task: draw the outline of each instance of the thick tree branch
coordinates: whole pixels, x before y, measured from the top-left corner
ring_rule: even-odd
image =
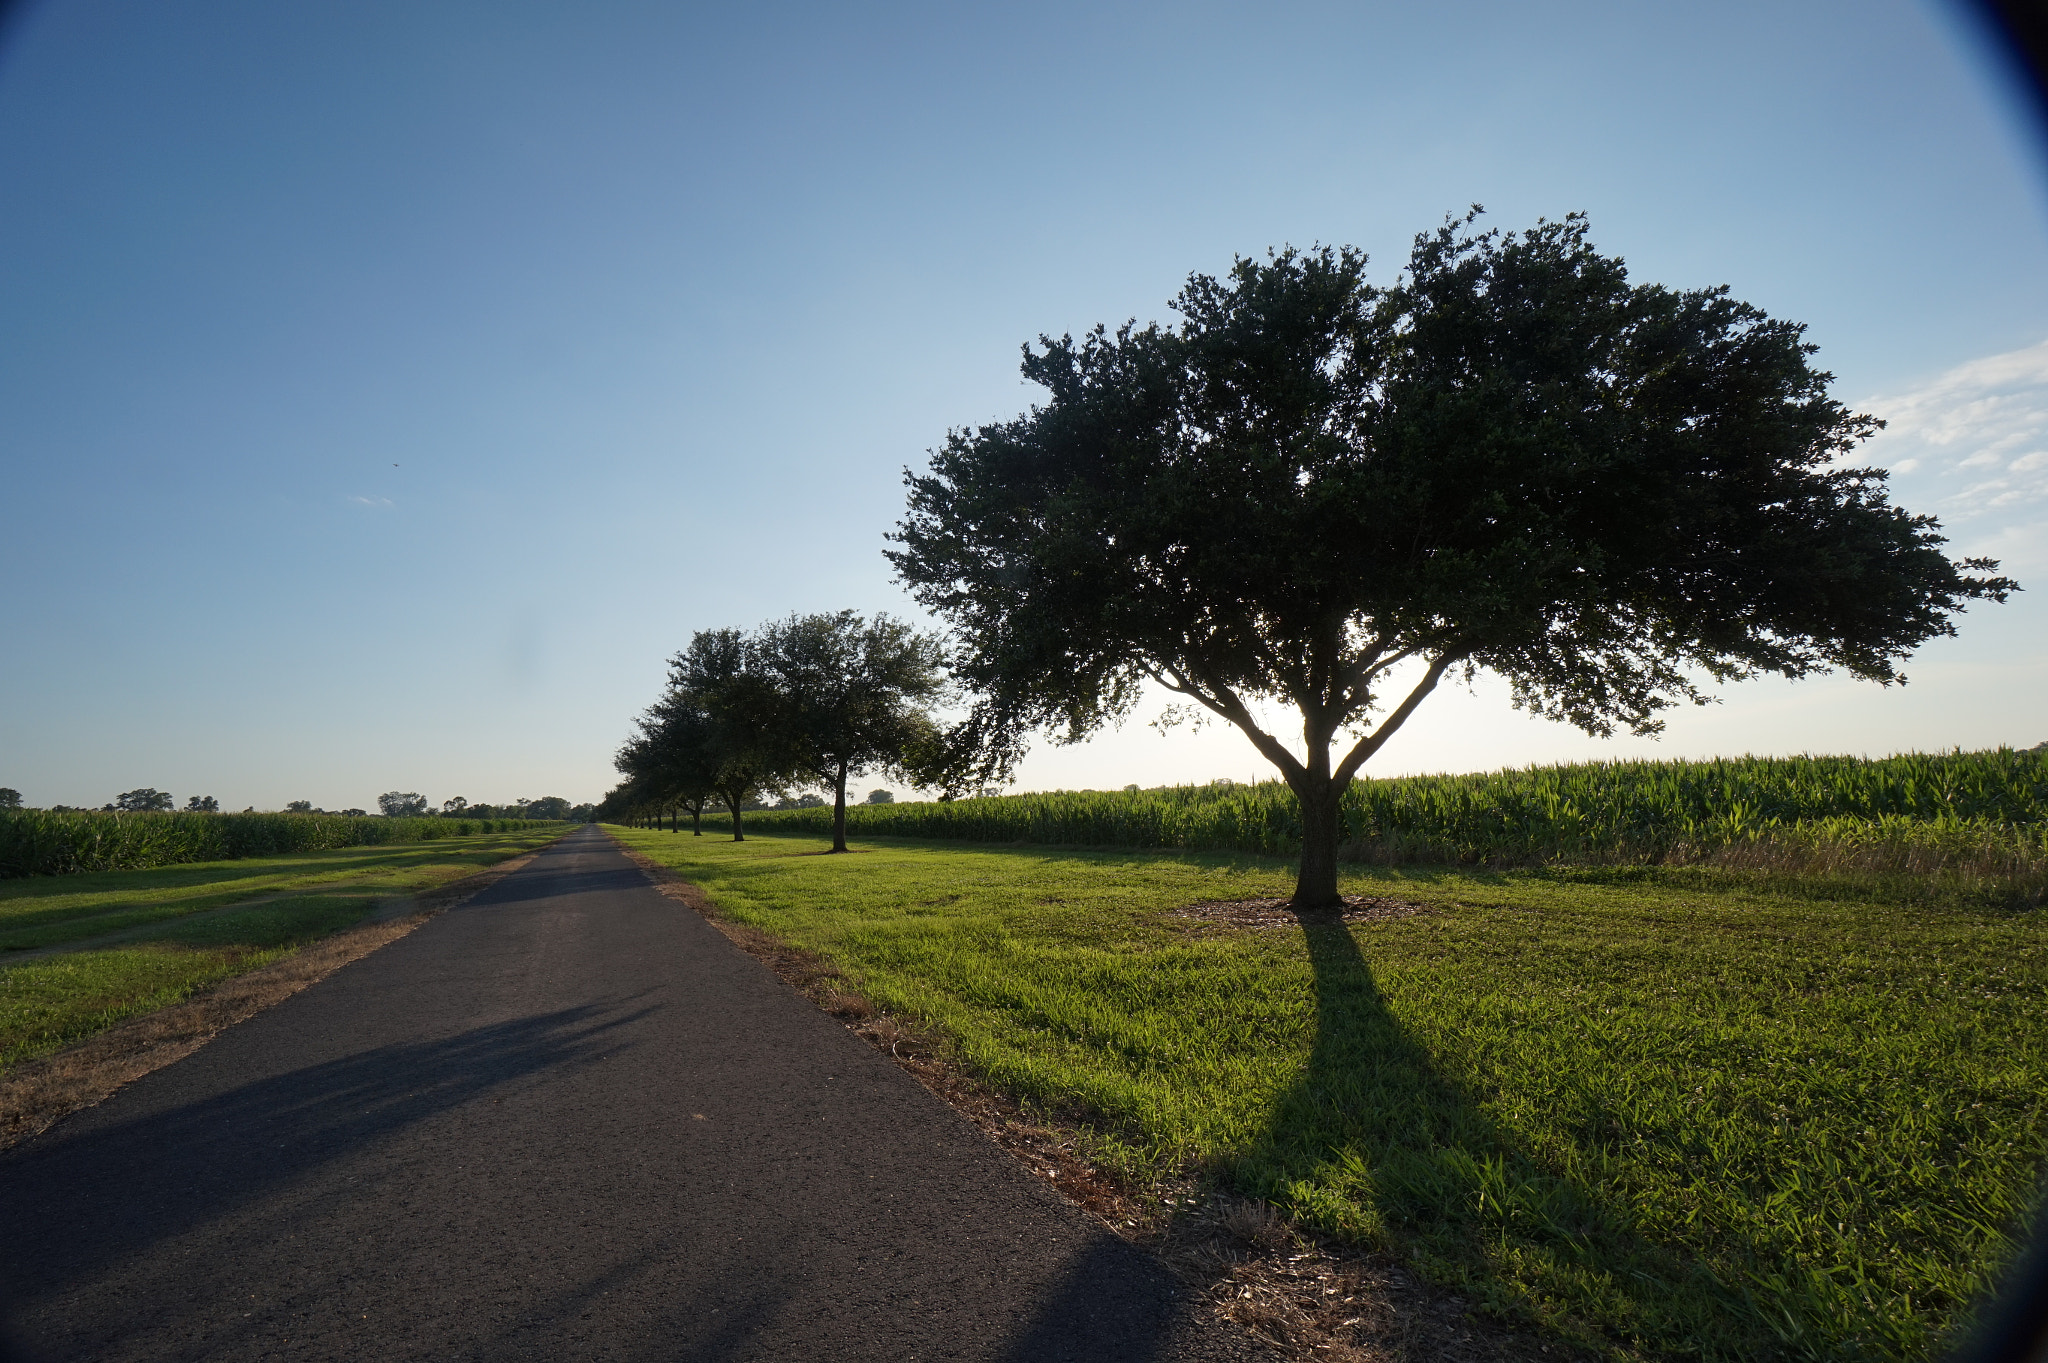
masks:
[[[1301,763],[1282,743],[1259,726],[1242,700],[1228,687],[1209,679],[1193,679],[1172,666],[1146,666],[1147,673],[1167,689],[1189,696],[1239,729],[1269,761],[1273,762],[1291,782],[1306,772]]]
[[[1450,654],[1433,661],[1428,671],[1398,707],[1371,733],[1361,738],[1332,773],[1332,782],[1340,788],[1348,784],[1362,766],[1406,720],[1436,686],[1444,673],[1456,661]]]

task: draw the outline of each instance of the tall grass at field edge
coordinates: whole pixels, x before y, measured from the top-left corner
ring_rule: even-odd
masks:
[[[1454,776],[1424,776],[1355,782],[1342,803],[1342,857],[1363,863],[1522,866],[1557,864],[1701,865],[1810,874],[1935,876],[2038,903],[2048,886],[2048,751],[1998,749],[1882,758],[1810,757],[1576,764]],[[849,833],[1056,845],[1148,847],[1290,856],[1300,851],[1300,821],[1293,793],[1276,781],[1247,786],[1180,787],[1140,791],[1064,791],[938,802],[854,806],[847,811]],[[781,832],[824,833],[829,828],[829,808],[750,813],[749,821]]]
[[[510,819],[404,818],[286,813],[119,813],[76,811],[0,810],[0,879],[133,869],[361,846],[421,842],[441,838],[519,831],[547,826],[550,821]]]

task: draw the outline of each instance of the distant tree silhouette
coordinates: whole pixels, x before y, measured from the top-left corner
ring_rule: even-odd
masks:
[[[943,651],[938,639],[882,614],[868,620],[851,611],[790,617],[759,629],[747,642],[751,668],[762,682],[755,694],[764,708],[760,722],[788,747],[790,765],[823,783],[833,796],[832,851],[846,852],[845,817],[847,780],[873,768],[902,771],[929,745],[938,726],[928,708],[940,697],[944,681]]]
[[[672,745],[662,761],[673,763],[676,782],[701,783],[731,815],[734,841],[744,840],[742,810],[760,807],[761,796],[776,793],[800,770],[790,742],[776,727],[776,712],[767,693],[768,683],[755,667],[743,632],[728,628],[697,632],[686,649],[670,659],[668,684],[663,695],[642,719],[642,735],[659,735],[661,744]]]

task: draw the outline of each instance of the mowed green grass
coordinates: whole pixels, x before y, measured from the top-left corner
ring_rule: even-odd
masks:
[[[98,947],[47,952],[14,961],[0,954],[0,1071],[270,962],[333,931],[358,923],[382,901],[456,880],[551,841],[563,831],[557,828],[393,846],[357,847],[276,857],[72,876],[0,881],[0,949],[16,951],[90,941],[112,932],[141,928],[138,934]]]
[[[877,1004],[923,1019],[952,1039],[962,1061],[1002,1089],[1094,1127],[1106,1156],[1139,1177],[1192,1167],[1281,1204],[1314,1229],[1391,1251],[1494,1311],[1618,1357],[1920,1358],[1928,1355],[1995,1276],[2034,1200],[2048,1118],[2048,915],[1929,904],[1804,898],[1727,876],[1351,869],[1346,889],[1413,900],[1436,911],[1395,921],[1249,932],[1203,930],[1169,911],[1199,901],[1287,894],[1289,865],[1246,855],[1034,849],[875,839],[835,858],[815,839],[752,836],[748,842],[619,828],[613,834],[704,887],[730,917],[832,957]]]

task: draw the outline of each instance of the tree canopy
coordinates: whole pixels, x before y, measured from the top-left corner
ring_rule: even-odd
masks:
[[[928,707],[942,695],[944,677],[942,642],[884,614],[868,620],[849,610],[826,614],[798,615],[764,626],[747,640],[748,664],[758,681],[762,725],[786,746],[789,768],[821,783],[834,794],[833,852],[845,852],[846,787],[848,778],[876,768],[902,772],[913,754],[929,743],[938,726]]]
[[[734,841],[743,840],[742,811],[763,795],[778,792],[796,773],[792,745],[776,726],[778,710],[754,661],[746,634],[729,628],[696,632],[687,648],[670,659],[666,691],[639,720],[639,738],[621,751],[617,764],[629,777],[629,789],[646,799],[674,801],[708,789],[731,814]]]
[[[1242,729],[1296,791],[1304,828],[1297,905],[1333,903],[1340,792],[1447,674],[1504,676],[1518,705],[1596,734],[1656,732],[1673,702],[1706,703],[1711,685],[1772,672],[1793,678],[1836,667],[1881,683],[1904,681],[1897,665],[1973,598],[1999,600],[2016,587],[1988,559],[1949,560],[1936,521],[1890,504],[1882,471],[1843,462],[1881,424],[1834,401],[1802,331],[1714,288],[1685,291],[1630,283],[1623,262],[1593,250],[1581,215],[1513,234],[1473,229],[1476,212],[1416,238],[1405,274],[1383,287],[1366,281],[1366,256],[1347,247],[1239,259],[1223,280],[1195,273],[1172,303],[1181,323],[1094,331],[1025,347],[1022,372],[1050,395],[1016,420],[952,432],[924,474],[908,474],[909,508],[889,556],[918,599],[953,624],[974,709],[949,738],[954,783],[986,782],[1008,773],[1034,731],[1072,742],[1129,711],[1149,679]],[[1298,752],[1260,722],[1262,704],[1290,705],[1302,722]]]
[[[667,815],[673,820],[679,811],[691,815],[693,835],[701,835],[702,811],[718,786],[722,762],[718,744],[718,729],[701,700],[672,688],[636,722],[638,731],[617,753],[614,766],[628,779],[608,796],[602,810],[609,818],[643,810]]]

